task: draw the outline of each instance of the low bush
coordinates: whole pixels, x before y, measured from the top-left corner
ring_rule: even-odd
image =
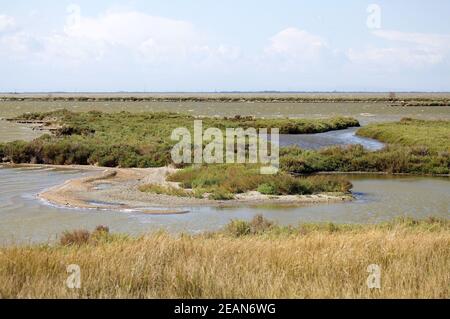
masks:
[[[256,190],[262,194],[269,195],[275,195],[275,189],[274,185],[267,183],[262,183]]]
[[[234,199],[234,195],[229,191],[226,189],[222,187],[218,187],[214,189],[213,189],[208,197],[209,199],[214,200],[230,200]]]
[[[260,174],[259,167],[254,165],[234,164],[191,166],[168,176],[168,180],[179,183],[182,187],[191,189],[205,193],[211,193],[211,198],[216,199],[229,199],[233,198],[233,194],[243,193],[249,191],[259,191],[264,194],[275,195],[284,195],[293,194],[297,195],[310,194],[324,192],[348,192],[352,187],[351,183],[342,177],[324,176],[295,177],[283,172],[273,175],[266,175]]]
[[[92,233],[86,230],[75,230],[73,231],[67,231],[62,234],[60,240],[60,244],[64,246],[75,245],[79,245],[77,246],[88,244]]]
[[[63,232],[59,240],[61,246],[79,246],[86,245],[99,244],[111,242],[125,240],[129,238],[125,235],[117,234],[110,234],[109,227],[101,225],[96,227],[94,231],[90,232],[91,231],[80,229],[82,230],[67,231]]]

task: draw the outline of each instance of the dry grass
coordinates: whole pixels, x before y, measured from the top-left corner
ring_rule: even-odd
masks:
[[[448,221],[432,220],[421,222],[408,220],[385,225],[369,226],[306,225],[296,228],[286,228],[270,225],[259,219],[249,223],[259,231],[246,234],[232,234],[226,231],[195,236],[182,235],[178,237],[164,233],[157,233],[135,239],[119,237],[110,240],[91,242],[83,245],[57,246],[10,247],[0,249],[0,297],[7,298],[61,297],[78,298],[128,298],[148,297],[209,298],[213,297],[300,298],[393,298],[449,298],[450,276],[450,228]],[[69,290],[64,283],[67,277],[66,268],[70,264],[78,264],[81,269],[82,288],[78,290]],[[370,290],[366,285],[368,264],[378,264],[381,268],[381,289]]]

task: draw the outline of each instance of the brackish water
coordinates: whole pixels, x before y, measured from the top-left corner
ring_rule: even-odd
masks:
[[[55,239],[57,235],[66,230],[81,229],[92,229],[99,225],[107,225],[114,232],[133,234],[140,234],[161,229],[165,229],[171,232],[185,232],[194,233],[219,229],[234,219],[251,219],[255,214],[260,214],[283,225],[296,225],[302,222],[370,223],[386,221],[399,216],[409,216],[419,218],[428,216],[449,217],[450,208],[450,178],[415,177],[349,176],[354,186],[353,191],[357,199],[353,202],[310,205],[295,207],[261,207],[255,208],[243,207],[235,208],[185,207],[190,213],[182,215],[146,215],[141,213],[126,211],[89,210],[71,209],[53,206],[36,198],[37,194],[46,188],[63,183],[65,180],[82,176],[87,174],[80,171],[70,170],[36,169],[18,169],[2,168],[0,172],[0,245],[11,243],[46,242]]]
[[[385,144],[374,139],[362,137],[356,135],[357,128],[350,128],[342,130],[336,131],[331,131],[323,133],[311,134],[303,134],[295,135],[281,134],[279,142],[280,147],[289,146],[298,146],[304,149],[318,149],[329,146],[336,145],[349,145],[360,144],[365,148],[372,151],[381,150],[385,145]]]

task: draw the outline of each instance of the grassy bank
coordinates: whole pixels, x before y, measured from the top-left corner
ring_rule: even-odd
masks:
[[[372,124],[359,129],[357,132],[358,135],[376,139],[389,144],[395,145],[415,147],[419,151],[425,155],[434,153],[445,152],[450,153],[450,121],[428,121],[405,118],[398,122],[390,123]]]
[[[365,225],[304,224],[297,227],[279,227],[257,216],[252,222],[234,221],[223,231],[193,236],[189,235],[173,236],[166,233],[156,233],[137,238],[109,234],[104,228],[92,233],[82,231],[67,233],[61,239],[63,243],[53,246],[43,245],[0,248],[0,298],[56,297],[83,298],[151,298],[155,297],[198,298],[325,298],[450,298],[450,279],[448,275],[450,264],[450,230],[448,221],[432,219],[423,221],[403,220],[377,225]],[[78,264],[81,270],[81,290],[69,290],[64,283],[67,277],[66,267],[71,264]],[[381,267],[381,289],[368,289],[366,282],[368,276],[367,267],[375,263]]]
[[[280,172],[275,175],[262,175],[259,171],[259,167],[248,165],[224,165],[216,165],[186,168],[167,177],[169,181],[180,183],[181,187],[188,190],[169,188],[163,189],[157,185],[144,185],[140,190],[156,193],[163,193],[180,196],[188,196],[203,197],[205,193],[212,199],[219,199],[224,200],[234,198],[234,194],[244,193],[250,191],[257,191],[266,195],[302,195],[326,192],[333,192],[348,193],[352,186],[351,183],[342,178],[325,176],[294,177],[286,173]]]
[[[360,146],[338,147],[332,147],[316,151],[304,150],[294,147],[281,149],[281,166],[284,170],[292,173],[307,174],[322,171],[354,171],[400,173],[425,174],[450,174],[450,121],[430,121],[403,119],[402,121],[391,123],[374,124],[358,129],[357,134],[363,136],[378,139],[389,145],[380,151],[372,152],[365,150]]]
[[[444,153],[422,154],[421,148],[409,147],[389,146],[380,151],[371,152],[363,149],[360,145],[345,147],[332,147],[317,151],[305,150],[295,147],[280,149],[280,164],[282,169],[288,172],[296,174],[309,174],[317,172],[374,172],[397,173],[420,174],[450,174],[450,153],[442,152]]]
[[[48,127],[54,128],[54,134],[43,136],[31,142],[19,141],[0,145],[0,159],[5,158],[15,163],[59,164],[59,165],[76,164],[86,165],[93,164],[110,167],[146,167],[163,166],[171,163],[170,150],[175,143],[169,139],[174,128],[185,127],[192,131],[195,118],[191,116],[172,113],[103,113],[96,111],[84,113],[75,113],[63,110],[46,113],[31,113],[20,116],[16,120],[29,121],[38,121]],[[297,134],[322,132],[360,125],[357,120],[350,118],[338,118],[314,120],[304,119],[254,119],[250,117],[237,117],[231,118],[203,118],[203,128],[216,127],[223,130],[227,128],[279,128],[281,133]]]

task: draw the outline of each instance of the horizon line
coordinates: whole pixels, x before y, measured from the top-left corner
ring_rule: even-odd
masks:
[[[400,91],[391,90],[385,91],[376,91],[366,90],[354,91],[350,90],[346,91],[336,91],[338,90],[328,91],[315,90],[307,91],[289,91],[267,90],[246,91],[233,90],[229,91],[0,91],[0,94],[118,94],[123,93],[128,94],[132,93],[143,94],[184,94],[188,93],[193,94],[197,93],[206,94],[228,94],[251,93],[267,93],[284,94],[288,93],[295,94],[324,93],[333,93],[337,94],[342,93],[445,93],[450,94],[450,91],[420,91],[414,90],[408,91],[404,90]]]

